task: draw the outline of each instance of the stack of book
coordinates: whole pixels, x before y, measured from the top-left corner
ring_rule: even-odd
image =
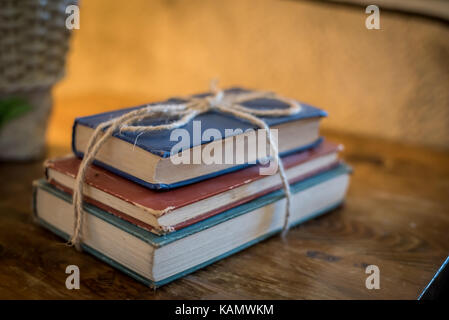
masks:
[[[82,232],[82,249],[150,286],[160,286],[239,251],[281,231],[284,222],[286,202],[280,176],[276,174],[261,175],[261,169],[268,168],[254,147],[260,143],[255,126],[234,116],[216,111],[210,111],[200,115],[180,129],[144,133],[116,131],[102,146],[85,178],[84,197],[84,220]],[[279,153],[292,191],[290,227],[329,211],[342,203],[348,186],[350,169],[338,158],[340,146],[324,140],[319,133],[319,124],[326,112],[302,103],[300,113],[288,116],[262,118],[277,135]],[[73,128],[72,145],[74,155],[45,161],[45,178],[34,182],[34,213],[40,224],[67,240],[73,233],[75,217],[71,198],[78,169],[89,139],[96,127],[101,123],[143,106],[76,118]],[[258,99],[244,103],[250,108],[282,108],[282,102],[272,99]],[[201,156],[213,149],[216,161],[205,161]],[[141,123],[166,123],[170,119],[162,118]],[[216,151],[222,146],[222,155]],[[254,132],[256,139],[248,137]],[[190,161],[180,161],[181,156]],[[242,151],[245,157],[238,157]]]

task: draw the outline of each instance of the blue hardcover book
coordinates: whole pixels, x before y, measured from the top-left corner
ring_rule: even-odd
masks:
[[[83,205],[86,214],[83,229],[83,249],[149,286],[159,286],[190,273],[252,245],[280,231],[283,225],[285,210],[285,202],[283,190],[279,190],[190,226],[164,236],[158,236],[89,204]],[[349,183],[350,168],[343,164],[337,167],[292,185],[292,208],[290,220],[291,225],[296,225],[333,209],[342,203]],[[34,212],[37,219],[42,225],[67,240],[73,231],[74,218],[70,195],[56,188],[42,179],[34,183]]]
[[[259,140],[264,134],[259,135],[254,125],[231,115],[216,111],[210,111],[198,116],[183,127],[178,129],[146,133],[117,131],[102,147],[96,158],[95,163],[111,171],[152,189],[167,189],[185,185],[245,167],[262,159],[268,154],[259,144]],[[319,135],[319,119],[327,114],[320,109],[301,103],[301,110],[296,114],[288,116],[261,118],[273,129],[277,129],[278,148],[281,156],[313,147],[321,142]],[[73,126],[72,145],[73,152],[79,157],[83,157],[88,141],[96,127],[101,123],[136,109],[145,107],[146,105],[77,118]],[[260,98],[242,103],[245,107],[256,109],[283,109],[289,106],[285,103],[271,98]],[[152,125],[166,123],[173,120],[164,118],[140,121],[139,125]],[[229,93],[250,92],[239,88],[225,90]],[[173,104],[185,102],[181,99],[170,99],[164,102]],[[213,154],[212,159],[208,162],[204,160],[205,156]],[[206,155],[206,145],[208,150]]]

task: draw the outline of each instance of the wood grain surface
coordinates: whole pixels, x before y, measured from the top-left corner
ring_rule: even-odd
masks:
[[[344,157],[354,170],[345,206],[291,230],[285,243],[278,236],[270,239],[156,290],[150,289],[93,257],[65,246],[63,241],[46,230],[33,223],[30,206],[31,200],[31,181],[42,176],[42,162],[0,165],[0,298],[41,299],[229,299],[252,298],[300,299],[416,299],[449,253],[449,154],[431,149],[411,147],[375,139],[344,135],[326,131],[326,136],[345,145]],[[81,290],[68,290],[65,286],[65,267],[72,264],[79,266],[81,277]],[[373,263],[380,268],[380,290],[368,290],[365,286],[365,267]],[[49,151],[50,156],[64,154],[69,149],[52,147]]]

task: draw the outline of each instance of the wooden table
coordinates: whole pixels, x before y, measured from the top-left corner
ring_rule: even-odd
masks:
[[[77,252],[48,231],[33,223],[30,206],[31,200],[31,181],[42,176],[42,163],[0,164],[0,298],[55,299],[117,298],[122,299],[169,299],[188,298],[213,299],[224,298],[349,299],[416,299],[449,253],[449,153],[423,148],[409,147],[373,139],[347,136],[327,131],[326,135],[332,140],[343,142],[346,148],[343,157],[355,168],[345,206],[291,230],[285,243],[278,237],[272,238],[154,291],[91,256]],[[81,289],[69,291],[65,286],[65,267],[72,264],[79,266],[81,275]],[[367,290],[365,267],[372,264],[380,268],[380,290]],[[50,155],[63,154],[69,149],[49,149]]]

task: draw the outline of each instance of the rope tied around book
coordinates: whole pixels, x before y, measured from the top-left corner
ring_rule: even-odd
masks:
[[[299,113],[302,105],[292,99],[282,97],[270,92],[255,91],[236,93],[227,93],[217,88],[216,83],[212,82],[211,87],[212,95],[204,97],[186,97],[182,103],[163,103],[148,105],[102,123],[97,126],[89,140],[76,177],[73,193],[73,204],[75,219],[73,235],[69,241],[69,245],[73,245],[81,251],[81,237],[83,221],[83,190],[86,173],[101,148],[114,132],[139,132],[139,134],[156,131],[176,129],[185,125],[199,115],[215,109],[220,112],[230,114],[236,117],[247,121],[261,129],[265,130],[271,149],[271,153],[278,168],[286,198],[286,208],[282,232],[283,237],[288,233],[291,201],[291,193],[289,184],[282,161],[280,161],[278,148],[274,142],[269,126],[259,116],[272,117],[288,116]],[[287,104],[288,108],[262,110],[244,107],[241,103],[262,98],[266,98],[278,100]],[[178,119],[168,124],[148,125],[136,125],[140,121],[150,118],[156,118],[160,116],[178,117]]]

